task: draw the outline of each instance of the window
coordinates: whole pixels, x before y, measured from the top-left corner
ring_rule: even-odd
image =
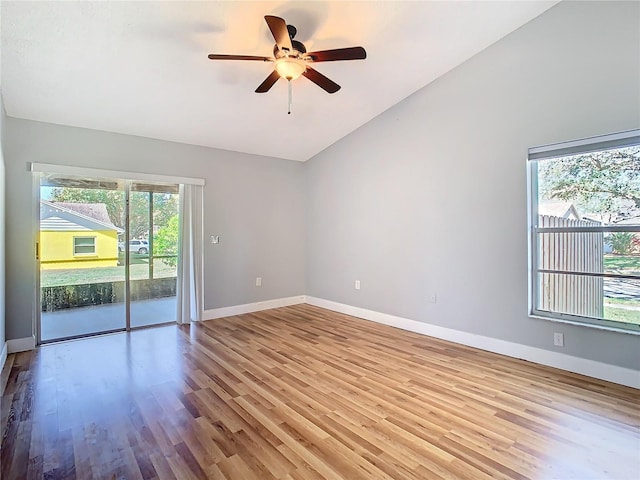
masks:
[[[529,149],[530,235],[530,315],[640,332],[640,130]]]
[[[97,239],[94,237],[74,237],[74,255],[95,255],[96,253],[95,240]]]

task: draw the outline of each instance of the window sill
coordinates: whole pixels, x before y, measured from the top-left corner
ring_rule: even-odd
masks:
[[[631,330],[612,327],[602,325],[598,325],[569,320],[555,318],[532,314],[528,314],[529,318],[548,321],[556,323],[560,323],[589,328],[608,331],[613,332],[633,335],[640,336],[640,330]]]

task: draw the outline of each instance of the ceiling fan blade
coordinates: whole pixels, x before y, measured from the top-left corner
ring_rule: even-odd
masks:
[[[310,80],[315,83],[330,94],[337,92],[341,87],[327,77],[323,75],[316,70],[312,68],[307,65],[306,71],[302,75]]]
[[[308,53],[307,54],[313,62],[323,62],[332,61],[349,60],[366,59],[366,50],[362,47],[350,47],[348,48],[344,48],[320,51]]]
[[[259,56],[241,55],[212,54],[208,54],[208,58],[212,60],[243,60],[268,61],[273,61],[273,59],[268,57]]]
[[[285,20],[279,17],[267,15],[265,18],[267,24],[274,38],[279,49],[285,49],[289,51],[293,51],[293,48]]]
[[[270,89],[276,82],[280,77],[280,76],[276,70],[274,70],[258,87],[255,91],[257,93],[265,93],[270,90]]]

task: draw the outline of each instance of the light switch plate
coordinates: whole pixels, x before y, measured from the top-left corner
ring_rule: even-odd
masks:
[[[219,244],[219,235],[211,235],[211,243],[214,244]]]

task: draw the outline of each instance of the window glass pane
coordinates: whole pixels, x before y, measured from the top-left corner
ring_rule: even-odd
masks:
[[[124,329],[126,325],[125,292],[125,268],[118,260],[118,236],[124,231],[125,201],[124,182],[112,179],[54,177],[50,176],[41,179],[40,198],[40,273],[41,291],[40,340],[44,342],[114,330]]]
[[[612,233],[595,232],[591,233],[579,232],[541,233],[537,234],[538,258],[537,269],[572,272],[599,273],[640,276],[640,230],[636,232],[620,232]]]
[[[92,237],[77,237],[76,236],[75,241],[76,246],[93,246],[95,241],[96,240]]]
[[[133,253],[129,256],[130,264],[129,268],[131,281],[131,325],[135,327],[171,321],[175,320],[178,233],[178,185],[141,184],[132,185],[137,188],[130,193],[131,217],[130,227],[132,234],[138,236],[138,240],[132,239],[130,243],[138,253]],[[143,254],[134,242],[145,242]]]
[[[579,321],[582,316],[586,323],[595,323],[636,330],[640,322],[640,146],[625,140],[624,146],[604,142],[597,150],[587,143],[576,146],[574,141],[559,145],[554,154],[561,152],[564,146],[569,146],[568,155],[545,158],[538,155],[532,165],[531,198],[536,209],[533,213],[532,262],[533,309],[535,313],[566,319],[570,315]],[[605,275],[617,275],[632,278],[613,278]],[[584,153],[579,153],[578,148],[584,148]]]
[[[579,272],[600,273],[604,272],[604,256],[605,248],[604,235],[601,231],[594,233],[544,233],[538,234],[538,269]]]
[[[157,278],[177,276],[177,266],[178,240],[179,235],[178,208],[179,195],[167,193],[162,194],[156,193],[153,198],[154,224],[154,244],[153,248],[155,257],[154,262],[154,274]]]
[[[538,310],[615,321],[630,325],[640,325],[640,280],[616,279],[578,275],[539,273],[538,278],[538,293],[537,306]]]
[[[95,237],[74,237],[74,254],[91,254],[95,253]]]
[[[148,240],[149,232],[149,193],[145,192],[130,192],[130,221],[129,228],[131,240]]]
[[[640,225],[640,146],[633,146],[550,159],[540,161],[538,165],[538,214],[551,218],[571,220],[580,220],[595,225]]]
[[[604,256],[604,269],[605,273],[610,273],[624,275],[631,275],[640,277],[640,255],[632,254],[625,255],[625,254],[606,253]]]

